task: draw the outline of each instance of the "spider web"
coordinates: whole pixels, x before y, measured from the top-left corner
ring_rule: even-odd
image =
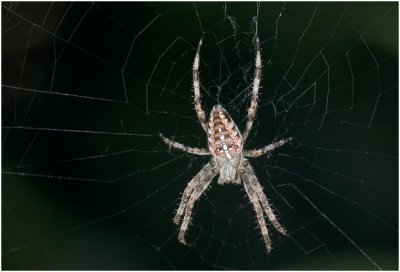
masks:
[[[2,191],[2,269],[330,269],[398,269],[398,12],[398,3],[49,3],[24,3],[2,2]],[[250,161],[277,215],[290,234],[285,238],[268,225],[274,247],[270,255],[266,254],[253,210],[242,187],[233,185],[217,186],[215,182],[196,204],[187,237],[192,246],[186,247],[177,242],[177,228],[172,221],[180,197],[187,183],[209,159],[167,149],[160,140],[159,133],[191,146],[206,147],[206,136],[196,118],[192,103],[191,68],[198,40],[204,37],[200,63],[203,106],[208,113],[217,102],[224,105],[242,130],[245,124],[254,67],[254,38],[258,34],[262,43],[263,77],[257,118],[245,147],[249,149],[261,147],[282,138],[295,137],[291,143],[267,155]]]

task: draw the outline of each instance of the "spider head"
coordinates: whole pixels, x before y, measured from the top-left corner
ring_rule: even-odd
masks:
[[[239,174],[238,168],[242,161],[242,156],[240,153],[231,159],[218,157],[215,158],[215,161],[219,170],[218,184],[230,183],[239,184],[240,184],[241,180]]]
[[[222,158],[226,158],[231,160],[235,157],[242,152],[243,147],[243,143],[242,136],[237,126],[230,116],[228,112],[220,105],[215,105],[212,110],[210,114],[210,118],[208,124],[208,141],[209,149],[215,157]]]

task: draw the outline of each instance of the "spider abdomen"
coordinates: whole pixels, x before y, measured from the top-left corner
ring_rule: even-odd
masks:
[[[216,105],[212,110],[210,116],[208,124],[208,142],[210,151],[217,157],[231,159],[241,152],[243,147],[243,143],[241,134],[239,130],[227,111],[220,105]]]

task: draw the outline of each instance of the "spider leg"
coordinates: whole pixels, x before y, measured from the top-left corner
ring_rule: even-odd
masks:
[[[253,124],[255,117],[257,109],[258,101],[258,93],[260,85],[261,77],[261,55],[260,50],[259,39],[260,38],[256,37],[256,52],[255,67],[253,84],[251,101],[250,106],[248,110],[248,113],[246,126],[244,131],[242,134],[243,142],[245,142],[249,134]]]
[[[243,156],[248,157],[258,157],[267,153],[282,146],[293,139],[294,138],[290,137],[286,139],[282,139],[278,141],[268,145],[260,149],[254,150],[244,150],[243,152]]]
[[[199,71],[200,55],[200,51],[202,43],[202,39],[201,38],[198,44],[198,45],[192,70],[193,83],[194,95],[194,104],[196,113],[199,120],[204,130],[207,132],[207,122],[205,113],[201,105],[200,84],[200,75]]]
[[[178,225],[180,223],[180,219],[182,216],[186,208],[187,202],[188,204],[189,199],[194,191],[198,186],[201,186],[201,184],[205,179],[209,179],[211,181],[214,176],[216,175],[216,171],[212,162],[208,162],[199,172],[188,184],[183,193],[180,205],[174,218],[174,223]],[[211,177],[209,176],[212,175]]]
[[[281,233],[282,234],[286,236],[288,235],[286,230],[279,222],[274,214],[272,209],[269,203],[267,198],[264,193],[260,184],[258,182],[256,185],[256,191],[259,198],[261,204],[269,219],[273,225],[275,229]]]
[[[263,211],[260,205],[258,196],[255,188],[251,181],[251,178],[249,174],[245,172],[243,172],[242,176],[243,184],[250,201],[253,205],[259,225],[266,247],[268,254],[271,250],[271,247],[272,243],[269,236],[268,231],[264,217]]]
[[[254,189],[258,197],[258,199],[272,224],[277,231],[286,236],[287,236],[287,232],[285,228],[281,225],[274,214],[272,209],[265,194],[264,193],[262,187],[256,178],[254,171],[251,166],[247,161],[244,165],[245,170],[248,174],[250,178],[249,179],[254,187]]]
[[[210,184],[212,180],[216,175],[217,173],[215,172],[211,172],[213,173],[208,173],[208,176],[204,177],[201,181],[193,191],[186,205],[185,213],[179,233],[178,238],[181,243],[185,245],[187,244],[186,240],[185,239],[185,234],[187,230],[192,213],[193,207],[196,202],[208,187]]]
[[[184,145],[180,143],[169,139],[160,134],[160,136],[165,143],[170,147],[176,148],[188,153],[198,155],[211,155],[210,151],[209,150],[205,148],[201,148],[189,147]]]
[[[185,239],[185,234],[188,228],[188,224],[189,224],[194,204],[200,197],[208,187],[213,179],[216,175],[218,173],[213,164],[210,162],[199,172],[193,180],[197,178],[197,182],[195,186],[191,186],[190,193],[189,197],[185,197],[185,202],[182,197],[182,201],[174,220],[175,223],[179,222],[180,217],[182,216],[183,210],[185,210],[185,214],[181,225],[179,233],[178,238],[180,242],[186,245],[187,243]],[[189,184],[187,188],[188,190]]]

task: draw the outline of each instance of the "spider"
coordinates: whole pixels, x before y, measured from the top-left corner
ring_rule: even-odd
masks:
[[[204,148],[189,147],[160,135],[163,141],[170,147],[178,149],[191,154],[200,155],[212,155],[211,159],[188,184],[183,193],[179,207],[173,220],[175,224],[179,225],[183,216],[178,237],[179,241],[186,245],[185,234],[188,228],[194,204],[206,190],[215,176],[219,174],[218,180],[218,184],[232,183],[233,184],[239,184],[243,183],[245,190],[254,208],[263,239],[268,253],[270,252],[272,243],[269,236],[264,216],[264,212],[276,230],[282,234],[287,236],[287,232],[283,226],[279,223],[257,178],[251,166],[245,157],[253,158],[258,157],[284,145],[292,139],[292,137],[274,142],[260,149],[254,150],[242,150],[251,129],[255,118],[258,101],[258,93],[260,85],[261,75],[261,57],[259,40],[256,36],[256,49],[255,68],[251,100],[247,115],[247,122],[244,132],[240,133],[239,129],[226,110],[220,105],[215,105],[211,111],[208,122],[201,105],[200,84],[199,72],[200,52],[202,44],[202,38],[198,44],[192,70],[194,97],[194,104],[196,113],[199,120],[208,137],[208,150]]]

